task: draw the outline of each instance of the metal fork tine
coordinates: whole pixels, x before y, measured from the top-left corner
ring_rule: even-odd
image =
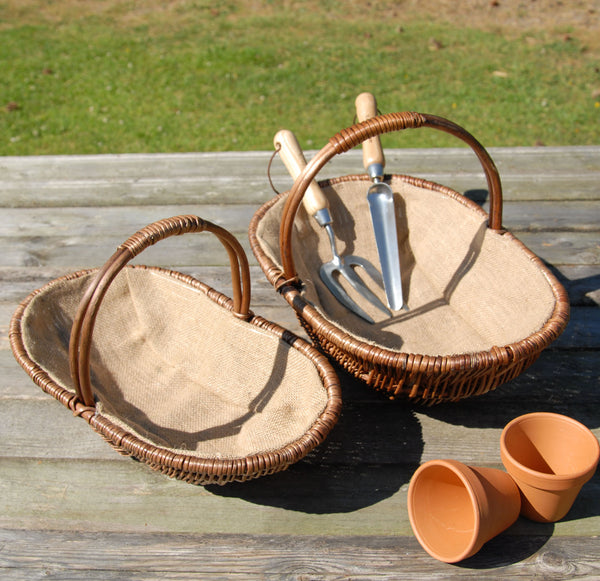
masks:
[[[342,272],[328,263],[323,265],[320,270],[320,275],[322,280],[335,298],[349,310],[353,312],[368,322],[372,324],[375,322],[358,304],[354,302],[333,275],[335,271]],[[356,288],[355,284],[349,281],[355,289]],[[359,292],[361,291],[357,288]]]
[[[382,289],[384,288],[383,284],[383,278],[381,273],[376,269],[372,263],[361,257],[354,255],[349,255],[342,258],[345,265],[352,267],[353,266],[358,266],[364,269],[374,282],[378,284]]]
[[[373,266],[364,260],[350,262],[348,259],[357,257],[343,257],[344,266],[340,270],[340,272],[357,292],[365,298],[372,304],[388,316],[392,315],[386,305],[370,290],[352,267],[354,265],[362,267],[377,283],[377,272]],[[375,277],[373,277],[373,270],[375,273]]]

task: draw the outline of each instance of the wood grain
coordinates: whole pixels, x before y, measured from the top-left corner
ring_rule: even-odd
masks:
[[[266,177],[271,152],[227,152],[229,153],[137,154],[121,155],[16,157],[0,159],[0,207],[73,206],[136,206],[164,204],[225,203],[262,203],[274,194]],[[569,148],[556,147],[540,148],[489,148],[490,154],[497,164],[502,177],[505,200],[597,200],[599,196],[597,184],[600,177],[599,146]],[[387,172],[413,175],[443,184],[460,191],[485,189],[483,173],[473,153],[467,148],[447,148],[442,157],[437,149],[386,150]],[[319,175],[319,179],[351,173],[363,173],[361,150],[357,149],[334,158]],[[284,191],[292,185],[281,161],[272,164],[272,175],[277,190]],[[308,151],[305,156],[310,159],[315,152]]]
[[[271,288],[249,251],[246,230],[255,209],[273,195],[265,173],[271,152],[0,158],[0,578],[5,579],[298,579],[545,579],[600,578],[600,475],[586,484],[569,514],[559,523],[544,525],[521,519],[472,558],[454,567],[429,558],[413,537],[406,509],[406,492],[411,475],[423,460],[448,457],[474,464],[501,468],[498,440],[503,426],[512,418],[528,411],[545,410],[571,415],[600,435],[600,208],[600,147],[491,148],[505,187],[504,224],[545,261],[566,287],[572,307],[571,320],[564,334],[520,377],[483,396],[430,408],[389,401],[341,372],[344,406],[340,421],[324,444],[283,473],[240,484],[208,487],[192,486],[152,472],[148,467],[118,455],[83,421],[39,389],[15,362],[8,343],[8,322],[21,299],[50,280],[77,269],[102,265],[116,246],[136,230],[154,220],[182,213],[198,214],[231,230],[245,246],[252,263],[253,310],[303,335],[292,309]],[[387,171],[420,176],[456,188],[487,208],[487,195],[479,162],[467,148],[386,151]],[[225,253],[211,236],[174,238],[145,252],[139,262],[177,268],[230,295],[231,287]],[[321,177],[363,172],[360,149],[335,158]],[[276,187],[283,191],[292,185],[278,159],[271,170]]]
[[[18,580],[47,579],[101,579],[109,581],[126,578],[134,580],[151,578],[170,579],[247,579],[340,580],[449,579],[468,578],[480,580],[493,578],[562,580],[580,578],[593,579],[600,575],[597,563],[593,557],[598,547],[596,540],[565,537],[550,537],[551,526],[527,538],[513,535],[511,530],[491,541],[475,556],[459,566],[441,564],[428,557],[414,539],[403,537],[366,537],[358,535],[334,538],[295,535],[283,538],[273,535],[231,535],[165,534],[81,533],[7,530],[0,533],[0,543],[10,545],[11,550],[0,555],[0,569],[4,579]],[[31,556],[31,546],[38,547],[35,556]]]

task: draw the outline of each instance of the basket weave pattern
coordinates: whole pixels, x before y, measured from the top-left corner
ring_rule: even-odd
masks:
[[[417,114],[392,114],[373,119],[340,132],[312,159],[291,190],[271,200],[258,210],[249,226],[252,249],[268,279],[294,309],[304,329],[321,351],[368,385],[388,395],[431,404],[484,393],[521,374],[562,331],[568,322],[569,302],[565,291],[539,258],[502,227],[502,197],[500,180],[495,165],[485,150],[469,133],[445,119]],[[330,258],[330,249],[311,217],[299,205],[309,183],[331,157],[381,132],[428,126],[451,133],[469,144],[483,165],[490,195],[490,216],[475,203],[450,188],[408,176],[386,176],[395,194],[404,292],[411,310],[386,319],[375,310],[367,311],[377,322],[371,326],[336,303],[319,279],[318,267]],[[370,183],[365,176],[347,176],[320,182],[330,202],[335,231],[342,254],[358,254],[377,265],[378,258],[365,195]],[[371,287],[384,300],[383,290]]]
[[[321,443],[338,420],[341,404],[338,378],[326,358],[310,345],[279,326],[253,314],[249,309],[249,272],[245,253],[235,238],[219,227],[194,216],[180,216],[151,224],[124,243],[102,269],[76,272],[51,282],[24,299],[11,320],[10,341],[17,360],[40,387],[85,420],[121,454],[133,456],[159,472],[196,484],[219,484],[250,479],[283,470]],[[190,276],[161,268],[126,265],[129,260],[148,246],[175,234],[210,231],[223,242],[232,263],[233,300]]]

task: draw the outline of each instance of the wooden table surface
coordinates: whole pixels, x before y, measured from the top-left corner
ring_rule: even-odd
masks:
[[[273,195],[265,173],[271,152],[0,158],[0,579],[243,579],[263,578],[308,579],[600,578],[600,474],[586,484],[569,514],[557,524],[539,524],[522,519],[486,545],[475,557],[453,566],[429,558],[413,536],[406,512],[407,487],[412,474],[421,461],[450,457],[474,465],[500,467],[499,438],[502,427],[515,416],[538,409],[572,415],[600,436],[600,147],[559,147],[489,149],[499,168],[505,195],[504,225],[547,262],[567,288],[572,306],[571,320],[564,334],[519,378],[487,395],[434,407],[416,407],[388,401],[343,376],[344,404],[342,417],[325,444],[286,472],[241,484],[201,487],[170,479],[114,452],[89,426],[35,386],[13,358],[8,341],[8,321],[22,298],[49,280],[84,267],[100,266],[131,233],[157,219],[190,212],[221,224],[238,236],[252,260],[253,311],[299,332],[290,307],[270,288],[249,249],[246,227],[257,207]],[[426,177],[464,192],[486,206],[487,192],[477,160],[468,149],[387,150],[388,171]],[[144,253],[141,261],[189,272],[229,295],[227,260],[210,236],[175,238]],[[340,156],[324,169],[323,177],[362,172],[359,150]],[[280,162],[275,162],[272,171],[275,186],[284,191],[291,183]]]

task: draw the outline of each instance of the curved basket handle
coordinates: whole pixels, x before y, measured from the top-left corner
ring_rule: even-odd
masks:
[[[359,144],[371,138],[382,134],[411,128],[430,127],[451,134],[468,144],[476,154],[484,170],[490,195],[490,205],[488,227],[494,230],[502,230],[502,189],[498,171],[493,161],[483,146],[468,132],[460,126],[444,118],[432,115],[412,112],[405,112],[376,116],[343,130],[331,138],[328,144],[313,157],[295,181],[283,209],[279,240],[283,271],[283,281],[293,281],[297,276],[291,246],[293,223],[302,198],[309,185],[323,166],[336,155],[350,150]]]
[[[233,287],[233,311],[239,318],[247,318],[251,316],[249,309],[250,299],[250,276],[247,258],[242,247],[235,237],[223,228],[196,216],[177,216],[152,223],[133,235],[118,247],[116,251],[98,272],[82,297],[73,323],[69,346],[69,358],[71,375],[74,382],[77,395],[86,406],[95,407],[90,376],[90,355],[93,330],[99,307],[111,283],[128,262],[145,249],[166,238],[191,232],[209,231],[216,235],[227,251],[230,262]]]

